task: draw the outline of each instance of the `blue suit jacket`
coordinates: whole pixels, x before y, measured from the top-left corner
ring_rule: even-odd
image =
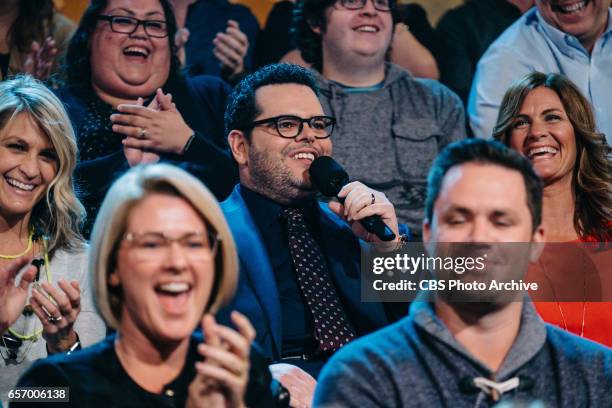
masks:
[[[280,359],[281,355],[282,334],[280,302],[274,274],[260,233],[240,193],[239,184],[226,201],[220,203],[236,243],[240,262],[240,274],[237,292],[232,302],[218,314],[219,321],[229,322],[229,313],[233,310],[237,310],[246,315],[254,326],[257,332],[256,341],[262,348],[266,356],[274,360]],[[358,335],[363,335],[389,324],[394,319],[393,311],[385,309],[383,303],[361,302],[360,246],[359,241],[347,224],[329,210],[326,204],[321,203],[320,231],[321,243],[324,251],[327,255],[328,267],[343,306]]]

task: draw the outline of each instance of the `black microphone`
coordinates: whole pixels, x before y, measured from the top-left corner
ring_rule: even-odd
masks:
[[[349,177],[345,170],[335,160],[328,156],[320,156],[314,160],[310,167],[309,171],[312,185],[324,195],[330,197],[336,197],[340,202],[344,202],[344,199],[337,196],[343,186],[349,183]],[[373,215],[360,220],[359,221],[368,232],[375,234],[381,241],[392,241],[396,237],[393,231],[384,223],[379,215]]]

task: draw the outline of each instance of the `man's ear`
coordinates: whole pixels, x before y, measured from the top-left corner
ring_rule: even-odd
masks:
[[[314,19],[310,19],[306,21],[308,22],[307,23],[312,32],[313,32],[318,35],[321,35],[323,30],[321,28],[321,22]]]
[[[228,136],[228,143],[234,158],[239,165],[245,165],[248,163],[248,159],[249,143],[246,136],[243,131],[237,130],[231,130]]]
[[[541,225],[536,228],[533,234],[532,239],[532,243],[529,255],[529,259],[531,263],[537,262],[541,255],[543,251],[546,244],[545,231]]]

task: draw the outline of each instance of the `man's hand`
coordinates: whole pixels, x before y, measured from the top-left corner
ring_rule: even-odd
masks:
[[[214,46],[213,53],[220,63],[221,67],[222,76],[226,79],[231,81],[244,72],[244,59],[247,53],[249,46],[249,42],[247,37],[240,29],[238,22],[232,20],[228,20],[225,32],[218,32],[213,41]]]
[[[345,185],[337,196],[345,199],[343,204],[338,201],[330,201],[328,205],[331,210],[350,224],[354,233],[360,238],[368,242],[377,243],[383,242],[374,234],[368,233],[358,221],[372,215],[379,215],[384,223],[396,234],[396,242],[399,238],[398,227],[398,223],[393,204],[387,199],[384,193],[372,189],[359,182],[355,181]]]
[[[310,408],[311,406],[317,382],[314,378],[300,368],[293,365],[282,363],[269,365],[272,376],[278,381],[289,391],[290,397],[290,406],[294,408]]]
[[[58,51],[55,42],[51,37],[47,37],[41,46],[38,42],[34,41],[31,46],[31,48],[26,58],[24,68],[24,72],[40,80],[45,80],[49,77],[56,56]]]
[[[0,334],[4,333],[18,318],[22,311],[27,299],[29,286],[34,280],[36,276],[36,268],[31,264],[22,276],[18,286],[15,285],[15,278],[20,270],[32,260],[27,257],[23,257],[14,261],[5,268],[0,268]]]

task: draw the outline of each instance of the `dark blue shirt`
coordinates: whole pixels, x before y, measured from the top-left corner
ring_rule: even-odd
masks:
[[[313,333],[313,321],[312,316],[305,303],[296,277],[289,248],[285,222],[281,217],[281,212],[285,207],[241,185],[241,194],[260,232],[274,273],[280,301],[282,320],[282,356],[301,354],[309,354],[316,350],[316,345]],[[307,217],[309,221],[316,220],[318,209],[317,201],[313,199],[308,206]],[[309,222],[309,227],[314,233],[316,239],[316,222]]]
[[[259,31],[259,25],[255,17],[249,9],[242,5],[232,4],[225,0],[200,0],[189,7],[185,26],[191,32],[188,41],[185,45],[186,59],[186,66],[191,75],[207,74],[217,76],[221,75],[219,61],[213,54],[214,45],[212,41],[218,32],[225,32],[227,25],[227,20],[231,19],[237,21],[242,32],[248,37],[249,47],[244,60],[245,70],[249,70],[252,66],[254,46],[257,35]]]

